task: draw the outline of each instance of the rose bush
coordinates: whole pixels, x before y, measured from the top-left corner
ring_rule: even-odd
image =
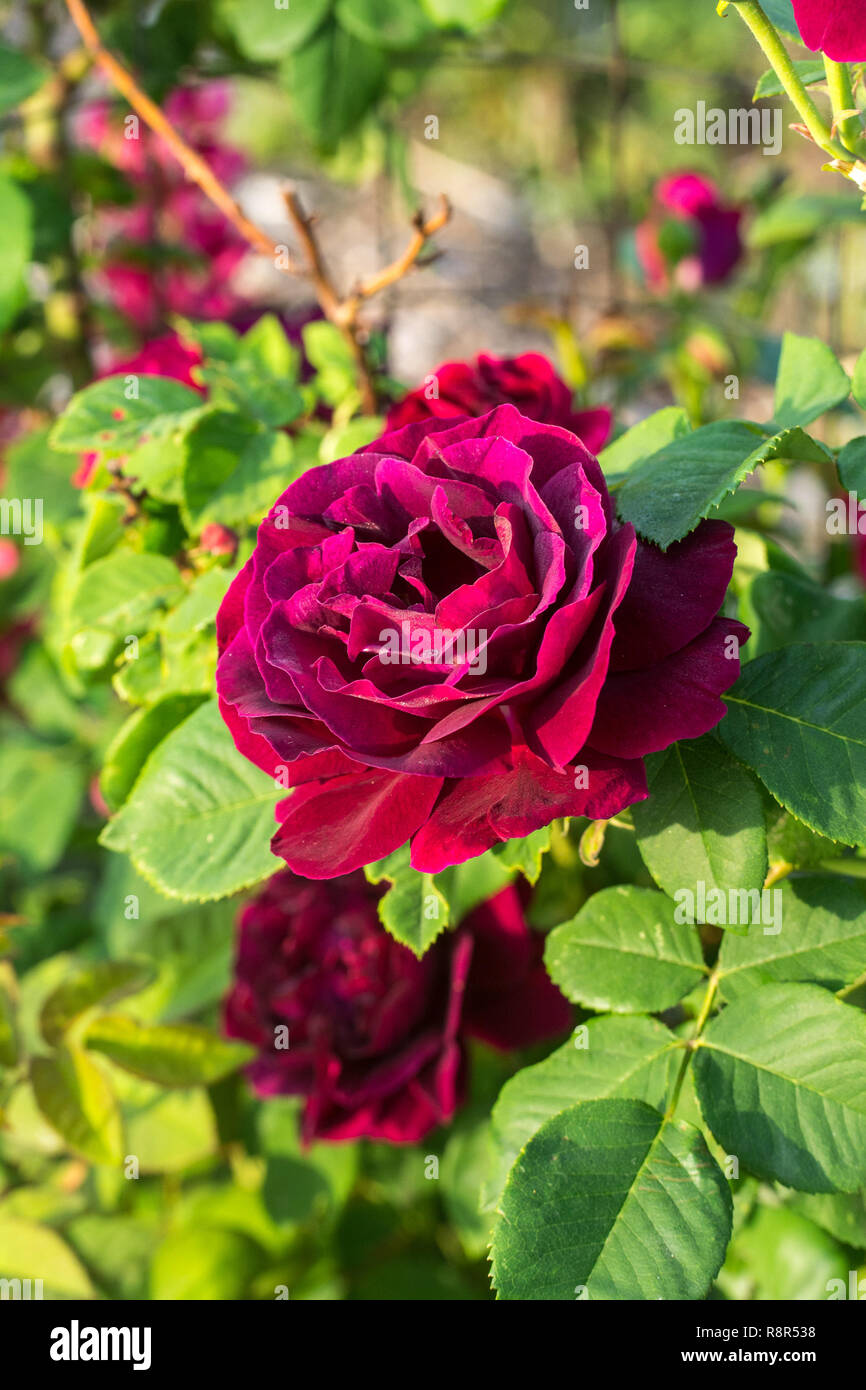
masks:
[[[724,203],[716,186],[708,179],[696,173],[679,173],[661,179],[654,190],[654,204],[649,216],[636,228],[636,251],[646,282],[655,291],[665,291],[673,284],[692,292],[703,285],[723,283],[741,259],[743,249],[740,235],[741,209]]]
[[[453,419],[481,415],[501,404],[512,404],[531,420],[562,426],[577,435],[592,453],[598,453],[609,439],[612,417],[608,407],[574,411],[571,389],[557,374],[551,362],[541,354],[528,352],[508,359],[481,353],[473,362],[449,362],[437,368],[425,385],[409,393],[390,409],[387,418],[388,429],[392,431],[428,418]]]
[[[158,331],[171,313],[206,319],[229,317],[244,303],[232,285],[232,277],[248,250],[246,242],[197,187],[189,182],[169,148],[148,130],[119,121],[110,103],[102,100],[88,104],[78,115],[75,132],[80,145],[95,150],[125,176],[135,193],[131,205],[101,208],[97,238],[102,253],[93,285],[144,334]],[[246,167],[245,157],[221,138],[220,130],[230,108],[229,87],[216,81],[173,91],[165,101],[166,116],[224,184],[236,182]],[[173,252],[154,262],[153,247]]]
[[[412,866],[433,873],[565,816],[608,818],[647,795],[643,756],[710,730],[725,714],[720,696],[737,679],[743,625],[717,616],[731,575],[735,549],[730,526],[709,520],[664,553],[618,522],[599,463],[572,433],[533,422],[508,405],[477,419],[423,421],[383,437],[350,457],[316,468],[292,483],[261,524],[254,554],[233,582],[218,615],[219,662],[217,684],[223,714],[239,750],[294,791],[280,803],[273,848],[295,872],[314,878],[335,877],[391,853],[412,837]]]
[[[240,915],[234,983],[223,1012],[227,1034],[253,1043],[260,1051],[248,1072],[260,1095],[304,1095],[303,1138],[337,1140],[364,1137],[395,1142],[414,1142],[451,1117],[464,1098],[467,1078],[466,1038],[476,1037],[503,1051],[525,1046],[562,1032],[570,1025],[571,1008],[546,974],[541,958],[543,938],[527,928],[519,890],[510,886],[471,913],[456,932],[443,935],[421,960],[383,931],[376,909],[381,893],[357,873],[325,883],[308,883],[286,870],[275,875]],[[274,1046],[278,1026],[289,1028],[290,1048]]]
[[[794,12],[800,34],[807,47],[815,51],[821,50],[834,61],[866,62],[866,9],[860,0],[793,0]]]

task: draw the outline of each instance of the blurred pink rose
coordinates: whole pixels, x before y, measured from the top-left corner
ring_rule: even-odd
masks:
[[[704,285],[719,284],[728,279],[741,258],[743,250],[739,228],[743,209],[724,203],[716,186],[702,175],[686,172],[665,177],[655,186],[653,207],[649,215],[636,229],[636,250],[648,287],[665,292],[672,284],[691,293]]]

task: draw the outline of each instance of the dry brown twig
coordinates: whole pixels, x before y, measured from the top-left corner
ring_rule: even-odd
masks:
[[[304,210],[295,189],[289,188],[284,191],[285,204],[306,260],[303,265],[285,254],[287,249],[251,220],[197,152],[193,150],[120,62],[103,45],[84,0],[66,0],[67,9],[94,61],[129,102],[133,111],[166,143],[186,173],[256,250],[272,259],[276,267],[288,274],[309,277],[324,316],[340,330],[351,350],[356,366],[364,412],[377,413],[376,389],[364,348],[365,331],[359,314],[366,300],[395,284],[415,266],[428,241],[446,225],[452,213],[448,199],[442,194],[439,209],[428,221],[418,211],[409,244],[401,256],[365,281],[361,281],[346,297],[339,294],[327,267],[314,231],[314,221]]]

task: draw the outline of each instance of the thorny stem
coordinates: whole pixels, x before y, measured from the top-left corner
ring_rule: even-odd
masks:
[[[835,126],[844,141],[855,149],[863,134],[863,130],[859,114],[843,114],[857,111],[849,69],[846,64],[833,61],[824,55],[823,61],[833,113]]]
[[[420,211],[415,216],[413,234],[405,251],[392,263],[367,280],[360,283],[348,297],[339,298],[314,233],[314,219],[306,214],[295,190],[289,188],[283,193],[287,208],[310,267],[310,275],[320,304],[328,319],[340,329],[349,344],[356,362],[366,413],[376,413],[375,389],[363,349],[359,313],[364,302],[399,281],[413,266],[430,239],[445,226],[451,215],[450,202],[442,194],[439,211],[426,221]]]
[[[674,1115],[689,1066],[695,1050],[697,1042],[705,1027],[713,1006],[720,979],[719,970],[714,970],[708,978],[706,992],[691,1036],[685,1045],[684,1054],[680,1068],[665,1115],[665,1120],[670,1120]]]
[[[427,221],[420,212],[415,216],[413,232],[406,250],[390,265],[360,284],[345,298],[338,293],[328,271],[313,230],[314,222],[304,211],[293,189],[285,193],[286,206],[304,251],[306,266],[299,265],[293,258],[286,260],[284,247],[274,242],[270,235],[249,219],[203,158],[191,148],[161,110],[140,88],[134,78],[103,46],[84,0],[66,0],[66,5],[89,53],[117,90],[125,96],[134,112],[168,145],[186,173],[254,248],[270,258],[277,268],[291,275],[309,275],[324,315],[344,334],[356,364],[364,412],[376,413],[377,405],[375,386],[364,348],[366,336],[358,314],[364,302],[403,277],[415,264],[430,238],[445,226],[451,215],[450,203],[442,196],[440,210]]]
[[[754,0],[746,0],[746,3],[733,3],[735,8],[752,33],[779,78],[786,93],[801,117],[805,126],[815,143],[835,159],[843,160],[846,165],[857,162],[857,155],[834,138],[803,83],[774,26],[767,17],[761,5]]]

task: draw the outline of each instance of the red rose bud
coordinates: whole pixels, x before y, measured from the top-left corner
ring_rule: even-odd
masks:
[[[219,523],[209,523],[204,528],[200,537],[200,545],[202,549],[214,555],[234,557],[238,547],[238,536],[233,530]]]
[[[611,412],[606,406],[577,412],[572,407],[572,392],[545,357],[536,353],[526,353],[512,358],[500,358],[482,354],[474,362],[453,362],[442,365],[418,388],[392,407],[387,418],[388,429],[393,431],[412,423],[428,419],[454,419],[479,416],[502,404],[513,404],[527,418],[571,430],[595,455],[605,446],[611,430]]]
[[[303,1095],[302,1138],[348,1140],[363,1137],[395,1143],[415,1143],[438,1125],[449,1121],[466,1096],[468,1037],[474,1037],[505,1051],[562,1034],[571,1024],[571,1007],[546,975],[542,961],[543,937],[526,926],[522,892],[510,886],[471,913],[455,931],[445,931],[421,959],[384,931],[376,907],[383,890],[369,884],[361,872],[322,882],[309,882],[284,869],[241,911],[233,985],[223,1008],[227,1035],[249,1041],[260,1050],[248,1073],[259,1095]]]

